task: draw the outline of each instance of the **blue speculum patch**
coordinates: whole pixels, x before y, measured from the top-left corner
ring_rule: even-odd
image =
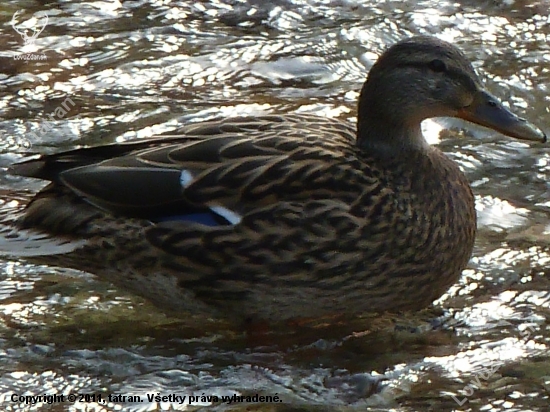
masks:
[[[222,217],[214,213],[210,212],[204,212],[200,213],[192,213],[177,215],[173,215],[160,217],[153,219],[156,222],[163,222],[172,221],[185,222],[196,223],[208,226],[218,226],[231,225],[228,221]]]

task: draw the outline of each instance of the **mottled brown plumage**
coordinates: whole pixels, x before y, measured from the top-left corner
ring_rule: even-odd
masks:
[[[360,96],[357,131],[345,122],[313,116],[292,115],[229,119],[185,126],[178,135],[66,152],[14,165],[12,172],[53,182],[31,201],[18,224],[21,229],[44,232],[75,247],[63,247],[63,253],[34,253],[33,261],[71,267],[91,272],[172,312],[196,311],[240,318],[257,317],[277,321],[291,318],[421,309],[443,294],[458,278],[469,259],[474,242],[476,223],[473,194],[458,166],[437,149],[429,146],[420,133],[420,121],[431,116],[458,116],[518,138],[544,142],[545,134],[511,113],[485,91],[470,64],[454,46],[427,36],[402,41],[385,52],[371,71]]]

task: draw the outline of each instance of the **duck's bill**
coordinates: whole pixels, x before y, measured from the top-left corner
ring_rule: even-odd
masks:
[[[546,142],[547,138],[546,134],[526,120],[517,116],[506,108],[493,96],[485,91],[480,91],[471,105],[459,110],[457,117],[485,127],[488,127],[505,135],[519,139],[524,140],[540,142]]]

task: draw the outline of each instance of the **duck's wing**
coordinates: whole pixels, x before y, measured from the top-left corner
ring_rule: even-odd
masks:
[[[15,165],[11,169],[14,174],[49,180],[54,184],[46,190],[73,194],[100,209],[117,215],[146,218],[153,220],[166,220],[178,216],[209,214],[212,226],[220,222],[234,224],[248,211],[290,197],[295,198],[311,196],[313,186],[317,196],[330,196],[327,188],[338,186],[340,176],[330,169],[348,155],[354,146],[354,130],[339,121],[321,118],[294,116],[266,116],[252,119],[240,118],[223,121],[202,123],[185,127],[182,135],[160,137],[155,139],[76,150],[45,156]]]
[[[326,199],[297,202],[280,202],[256,209],[245,215],[239,225],[209,228],[199,225],[180,222],[162,222],[148,227],[145,232],[148,242],[171,256],[169,265],[179,276],[178,287],[193,290],[199,298],[209,301],[220,299],[238,299],[241,293],[245,294],[251,282],[260,285],[277,284],[279,275],[284,275],[289,283],[312,286],[314,272],[323,272],[327,278],[320,279],[316,287],[335,290],[335,299],[337,294],[336,281],[330,276],[340,272],[355,273],[352,269],[362,262],[358,256],[368,259],[369,247],[359,253],[360,248],[380,242],[387,237],[387,227],[380,227],[380,232],[369,239],[364,238],[365,220],[354,216],[351,205],[337,199]],[[374,246],[371,250],[373,256],[380,252]],[[337,282],[346,283],[349,279],[341,277]]]

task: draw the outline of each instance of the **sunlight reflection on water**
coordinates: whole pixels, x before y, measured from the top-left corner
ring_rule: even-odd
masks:
[[[548,152],[513,142],[493,133],[440,119],[423,124],[426,135],[457,161],[474,184],[479,221],[478,243],[469,270],[439,302],[459,321],[452,338],[437,330],[425,336],[377,340],[376,333],[359,338],[326,337],[324,345],[296,344],[286,352],[280,341],[254,346],[235,338],[235,334],[205,323],[203,335],[190,337],[185,327],[107,285],[79,274],[70,279],[61,271],[10,261],[0,261],[0,304],[2,337],[0,348],[0,392],[133,393],[280,393],[285,402],[280,410],[291,405],[350,406],[357,409],[374,405],[399,411],[459,408],[449,395],[462,398],[478,372],[499,366],[484,382],[484,389],[472,391],[464,408],[481,407],[486,411],[543,410],[548,406],[548,327],[550,281],[546,277],[550,204]],[[300,0],[267,2],[222,0],[201,2],[65,2],[54,9],[44,9],[51,19],[31,51],[43,51],[48,59],[40,62],[15,61],[12,56],[25,50],[21,39],[8,23],[0,28],[4,41],[0,102],[2,136],[26,136],[38,131],[66,95],[75,100],[75,109],[26,146],[15,138],[2,138],[0,164],[3,168],[27,152],[52,152],[77,146],[123,141],[172,131],[182,122],[202,121],[222,116],[264,113],[307,112],[355,121],[356,100],[366,71],[388,44],[412,34],[434,34],[461,47],[496,95],[538,124],[548,125],[549,41],[550,16],[546,2],[486,2],[482,5],[459,2],[346,1],[338,2]],[[156,410],[170,406],[177,410],[181,405],[116,403],[87,405],[92,410]],[[2,175],[3,198],[25,189],[36,191],[40,184]],[[0,6],[7,17],[24,7],[27,19],[38,11],[20,0]],[[385,381],[368,378],[354,380],[357,374],[387,375]],[[56,405],[54,410],[84,410],[85,405]],[[41,406],[9,405],[12,410],[39,410]],[[440,139],[441,125],[454,128]],[[0,207],[4,212],[17,206],[6,201]]]

